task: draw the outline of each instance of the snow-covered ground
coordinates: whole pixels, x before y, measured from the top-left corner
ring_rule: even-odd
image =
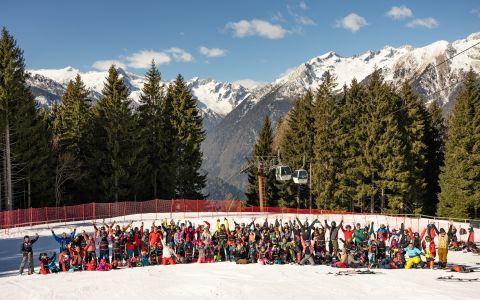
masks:
[[[281,266],[239,265],[231,263],[197,264],[166,266],[153,266],[142,268],[116,270],[108,272],[81,272],[46,275],[16,276],[20,259],[19,249],[24,235],[34,235],[37,231],[41,237],[34,245],[34,259],[41,252],[58,252],[58,245],[51,237],[50,229],[53,228],[57,233],[68,232],[74,227],[78,227],[77,232],[83,230],[92,231],[91,225],[79,221],[65,224],[40,225],[29,228],[18,228],[0,232],[0,299],[107,299],[120,296],[124,299],[268,299],[326,298],[331,299],[367,299],[375,298],[400,299],[478,299],[480,291],[480,282],[446,282],[435,280],[440,276],[453,275],[464,278],[479,278],[479,273],[460,274],[437,270],[377,270],[379,274],[367,275],[335,276],[327,273],[340,270],[325,266],[307,266],[285,265]],[[344,216],[344,223],[358,222],[363,224],[369,221],[374,221],[376,225],[383,223],[398,228],[402,222],[416,230],[421,229],[429,220],[420,219],[389,218],[382,216],[351,216]],[[134,219],[134,226],[139,226],[142,219],[146,226],[150,226],[152,220],[159,220],[170,216],[159,214],[150,214],[121,217],[114,219],[122,225]],[[459,252],[449,252],[449,263],[472,265],[480,263],[480,256]],[[188,213],[174,215],[175,219],[189,219],[197,224],[205,220],[213,223],[218,217],[223,221],[225,215]],[[252,214],[233,215],[236,222],[247,222],[251,220]],[[269,220],[273,221],[277,216],[285,221],[295,215],[269,215]],[[323,219],[340,221],[342,217],[337,215],[317,216]],[[447,222],[437,222],[437,226],[446,227]],[[456,223],[457,228],[465,228],[466,224]],[[263,221],[265,216],[256,215],[258,221]],[[233,226],[232,215],[228,215],[229,220]],[[307,216],[303,215],[300,219],[304,221]],[[38,260],[34,262],[38,271]],[[476,231],[477,241],[480,234]],[[315,216],[308,216],[311,221]],[[107,219],[107,223],[114,221]]]

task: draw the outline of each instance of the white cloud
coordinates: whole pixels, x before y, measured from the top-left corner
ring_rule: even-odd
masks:
[[[473,9],[469,12],[472,14],[478,17],[480,17],[480,9]]]
[[[414,28],[422,27],[426,28],[431,29],[435,28],[439,26],[439,24],[437,20],[431,17],[429,18],[419,19],[415,19],[411,21],[407,24],[407,27]]]
[[[172,54],[171,55],[175,61],[180,62],[190,62],[194,60],[192,55],[184,50],[184,49],[173,47],[164,51],[170,54]]]
[[[116,60],[98,60],[93,63],[92,68],[93,68],[100,71],[105,71],[109,69],[112,64],[114,64],[119,68],[126,69],[126,65],[120,61]]]
[[[272,21],[279,22],[284,22],[285,20],[281,12],[276,12],[271,18]]]
[[[241,20],[237,22],[231,22],[226,25],[226,28],[232,30],[235,37],[239,37],[258,36],[269,39],[280,39],[284,37],[288,31],[281,26],[272,24],[264,20],[254,19],[252,20]]]
[[[266,82],[251,80],[253,79],[240,79],[242,80],[237,80],[232,83],[235,84],[241,85],[246,88],[248,89],[252,89],[258,87],[266,85]]]
[[[309,9],[308,8],[307,4],[303,1],[300,1],[299,6],[301,9],[305,10]]]
[[[367,21],[363,17],[358,15],[354,13],[350,13],[350,14],[346,16],[342,19],[336,21],[336,23],[335,27],[338,27],[343,28],[352,32],[356,32],[357,31],[362,27],[368,25]]]
[[[202,46],[199,49],[200,53],[208,57],[220,57],[225,56],[227,51],[225,49],[215,48],[209,48]]]
[[[287,5],[287,11],[289,15],[293,17],[296,23],[300,25],[316,25],[315,21],[310,18],[309,17],[298,14],[295,10],[291,5]]]
[[[160,52],[149,50],[142,50],[125,57],[128,66],[133,68],[144,69],[149,67],[151,63],[152,59],[154,59],[156,64],[159,65],[164,64],[168,64],[172,60],[170,56],[164,52]]]
[[[314,21],[308,17],[304,16],[297,15],[295,18],[295,20],[298,24],[305,25],[316,25],[315,21]]]
[[[388,16],[396,20],[398,20],[408,18],[413,16],[413,14],[412,10],[404,5],[400,5],[402,6],[394,6],[385,14]]]

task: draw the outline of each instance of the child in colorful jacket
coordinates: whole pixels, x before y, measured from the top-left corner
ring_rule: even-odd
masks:
[[[422,249],[424,250],[426,261],[426,265],[431,269],[433,269],[434,265],[434,261],[436,256],[436,251],[435,244],[433,238],[432,240],[428,234],[422,242]]]
[[[101,257],[100,262],[97,268],[97,271],[110,271],[111,269],[111,265],[108,263],[107,262],[103,257],[102,259]]]
[[[58,269],[55,264],[56,258],[56,253],[54,252],[51,257],[47,257],[47,253],[41,253],[39,257],[40,265],[40,274],[44,274],[44,275],[52,273],[57,273]]]
[[[448,251],[448,246],[449,246],[452,227],[452,225],[449,226],[449,230],[448,234],[446,233],[444,228],[440,228],[440,230],[437,229],[435,225],[433,225],[433,227],[438,236],[438,251],[439,261],[438,263],[440,268],[444,269],[446,268]]]
[[[408,255],[408,259],[406,261],[405,265],[405,269],[409,269],[421,264],[422,261],[420,256],[422,253],[418,248],[414,247],[414,244],[412,240],[407,247],[403,249],[404,251]]]

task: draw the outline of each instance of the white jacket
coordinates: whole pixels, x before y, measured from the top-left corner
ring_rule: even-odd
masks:
[[[170,246],[167,246],[164,240],[165,239],[161,239],[161,240],[163,247],[162,254],[162,258],[171,258],[173,253],[173,251],[168,247]]]

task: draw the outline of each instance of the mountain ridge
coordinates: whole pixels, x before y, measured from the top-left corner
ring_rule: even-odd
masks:
[[[238,172],[245,159],[249,155],[264,116],[269,114],[274,124],[290,110],[296,97],[300,97],[308,90],[315,90],[322,81],[327,71],[336,76],[339,91],[343,84],[349,84],[353,78],[360,82],[367,80],[374,69],[379,69],[387,82],[397,84],[410,79],[413,87],[424,99],[427,104],[434,100],[430,95],[434,94],[446,113],[451,109],[461,81],[470,67],[480,73],[480,46],[456,56],[462,51],[480,42],[480,31],[469,35],[465,38],[450,42],[442,40],[417,48],[405,45],[396,48],[388,45],[379,50],[371,50],[350,56],[342,56],[333,51],[314,57],[299,65],[270,83],[250,89],[238,84],[195,77],[187,81],[187,85],[197,99],[204,118],[204,126],[207,131],[207,136],[202,148],[204,155],[203,167],[218,190],[222,190],[218,185],[224,182],[235,187],[234,195],[238,196],[238,190],[245,189],[246,177]],[[73,78],[78,70],[71,66],[60,70],[42,69],[29,71],[33,74],[28,83],[40,104],[50,106],[58,100],[69,79]],[[99,71],[89,71],[79,73],[94,97],[98,100],[106,74]],[[131,91],[131,97],[134,101],[139,98],[139,94],[144,81],[144,77],[121,70]],[[207,190],[210,194],[219,196],[216,190]]]

